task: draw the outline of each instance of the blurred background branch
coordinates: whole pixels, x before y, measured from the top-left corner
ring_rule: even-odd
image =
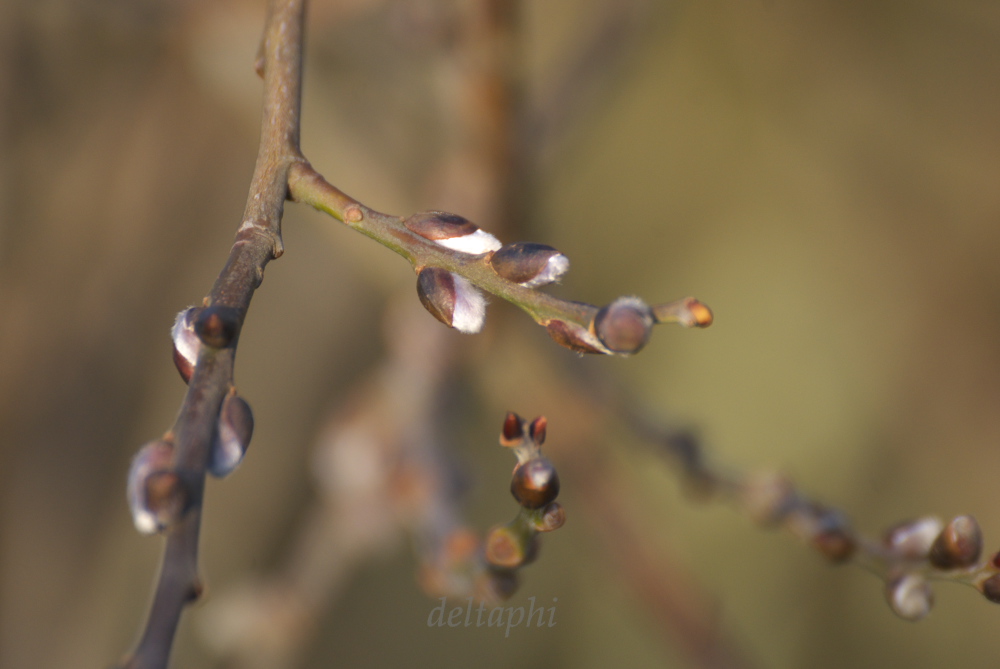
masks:
[[[505,640],[493,630],[428,630],[429,603],[414,583],[415,560],[381,549],[341,583],[337,603],[313,621],[319,631],[297,653],[301,666],[413,664],[503,666],[522,661],[579,667],[621,664],[688,666],[677,643],[617,578],[630,572],[595,549],[607,538],[585,521],[587,496],[571,484],[569,426],[588,425],[577,406],[552,405],[561,360],[615,376],[657,413],[701,426],[723,461],[782,468],[818,498],[836,501],[864,527],[881,527],[911,515],[975,513],[989,542],[1000,526],[991,516],[997,437],[997,269],[1000,151],[997,35],[1000,19],[993,3],[880,1],[872,3],[678,3],[639,22],[621,68],[537,178],[522,232],[505,232],[465,199],[476,191],[445,175],[475,171],[443,157],[471,150],[452,122],[456,54],[440,49],[453,5],[435,2],[316,3],[311,12],[303,144],[332,183],[386,211],[453,210],[505,235],[552,243],[575,263],[559,292],[605,302],[625,291],[653,296],[697,293],[721,316],[711,331],[662,335],[636,360],[574,360],[504,305],[493,305],[495,330],[469,342],[431,322],[448,347],[466,346],[476,366],[455,366],[440,399],[449,409],[431,441],[460,460],[476,483],[466,519],[480,529],[509,513],[508,492],[490,484],[511,465],[494,443],[496,417],[510,409],[551,419],[549,456],[560,466],[566,507],[580,508],[527,573],[519,596],[558,601],[558,626]],[[170,364],[169,321],[214,279],[242,204],[256,146],[259,84],[251,69],[263,19],[260,3],[6,2],[0,10],[1,49],[0,392],[3,563],[0,576],[0,666],[100,666],[129,646],[146,605],[159,543],[135,536],[122,499],[123,478],[136,445],[160,432],[182,389]],[[383,358],[381,305],[396,291],[412,301],[412,273],[389,253],[297,207],[286,222],[285,245],[296,261],[272,265],[243,335],[237,381],[258,414],[254,448],[238,474],[208,489],[204,562],[210,606],[229,588],[285,563],[287,543],[309,516],[311,446],[329,414]],[[988,666],[997,653],[994,609],[962,588],[939,588],[936,615],[918,626],[904,625],[873,594],[873,579],[858,570],[837,570],[718,509],[686,505],[672,477],[621,428],[594,439],[636,498],[634,513],[652,552],[665,552],[713,597],[698,610],[760,666]],[[522,96],[537,108],[554,78],[601,23],[602,3],[525,3],[519,40]],[[215,655],[192,629],[181,628],[177,666],[217,667]]]

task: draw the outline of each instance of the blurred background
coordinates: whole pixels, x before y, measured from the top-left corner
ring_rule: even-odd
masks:
[[[717,322],[705,332],[661,326],[644,352],[632,359],[577,359],[514,309],[493,300],[485,334],[471,339],[446,330],[415,306],[413,273],[397,256],[311,209],[287,205],[284,256],[269,266],[241,337],[235,381],[255,411],[256,433],[246,462],[232,478],[209,482],[200,554],[208,596],[183,617],[172,660],[175,667],[251,666],[256,642],[298,667],[715,666],[691,646],[691,637],[737,649],[734,667],[994,667],[1000,657],[999,610],[969,588],[940,583],[932,615],[916,625],[896,619],[883,600],[881,582],[853,566],[833,567],[784,533],[760,531],[726,505],[692,501],[669,466],[581,387],[605,385],[657,419],[697,429],[714,461],[738,468],[784,470],[806,493],[842,509],[870,534],[916,515],[972,513],[982,525],[989,551],[1000,548],[996,492],[1000,452],[1000,5],[990,0],[527,2],[480,35],[472,1],[317,0],[309,10],[302,150],[331,183],[382,212],[453,209],[509,240],[551,243],[571,258],[572,270],[553,293],[599,305],[629,293],[658,302],[693,294],[712,306]],[[263,1],[6,0],[0,14],[0,667],[108,667],[133,645],[146,615],[163,541],[135,533],[124,498],[125,475],[135,450],[170,427],[186,389],[173,369],[168,332],[177,311],[202,299],[224,262],[240,218],[256,154],[261,84],[252,67],[264,19]],[[549,536],[509,605],[555,605],[555,628],[428,628],[432,607],[417,578],[420,544],[396,515],[369,535],[305,560],[323,576],[311,614],[266,620],[249,641],[236,613],[263,600],[258,584],[294,579],[304,535],[339,512],[324,491],[324,445],[360,414],[405,434],[416,416],[436,455],[461,471],[464,495],[449,509],[481,532],[517,512],[507,490],[512,457],[495,443],[505,410],[549,417],[549,453],[561,473],[567,526]],[[413,398],[434,391],[433,412]]]

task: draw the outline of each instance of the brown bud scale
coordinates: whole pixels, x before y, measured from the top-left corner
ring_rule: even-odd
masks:
[[[538,457],[517,466],[514,472],[511,483],[511,493],[521,506],[530,509],[538,509],[555,500],[558,495],[560,488],[559,478],[554,466],[545,458]]]
[[[496,273],[502,277],[515,283],[529,283],[545,270],[551,258],[560,254],[554,247],[535,243],[515,243],[506,245],[494,252],[490,259],[490,263]]]
[[[951,569],[969,567],[978,561],[982,550],[983,540],[981,531],[977,521],[971,516],[958,516],[948,523],[935,540],[931,548],[928,556],[932,564],[941,569]]]
[[[403,224],[408,229],[426,239],[433,241],[465,236],[473,233],[480,229],[477,225],[458,215],[439,211],[429,211],[415,214],[404,220]]]
[[[593,354],[606,354],[610,352],[587,330],[574,323],[553,319],[545,324],[547,332],[554,341],[562,346],[578,353]]]
[[[418,296],[425,309],[441,322],[451,327],[454,315],[455,301],[455,288],[453,275],[446,270],[435,267],[425,267],[419,272],[417,286]]]
[[[235,308],[221,305],[216,305],[205,308],[195,316],[194,328],[199,338],[205,345],[219,349],[229,346],[235,340],[240,324],[240,317],[239,310]]]
[[[500,441],[501,445],[510,447],[517,444],[523,439],[524,435],[522,420],[515,412],[508,412],[505,417]]]

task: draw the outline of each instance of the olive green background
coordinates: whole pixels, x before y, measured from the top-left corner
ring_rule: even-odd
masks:
[[[572,258],[572,270],[555,293],[599,304],[632,292],[657,301],[695,294],[714,308],[717,323],[703,332],[661,327],[639,357],[579,362],[619,380],[652,412],[698,426],[716,460],[739,468],[781,468],[811,495],[838,506],[871,534],[911,516],[971,513],[980,520],[989,550],[1000,548],[1000,261],[1000,4],[989,0],[723,1],[656,3],[598,96],[587,100],[532,190],[530,239],[555,246]],[[145,615],[162,541],[135,534],[124,501],[124,478],[134,450],[170,426],[185,390],[171,365],[168,330],[176,311],[201,299],[222,265],[240,218],[256,151],[260,84],[251,67],[262,24],[262,2],[185,3],[83,0],[9,0],[0,5],[0,581],[0,667],[106,667],[130,647]],[[318,428],[381,354],[380,317],[389,295],[413,290],[405,261],[311,210],[287,206],[284,257],[269,266],[241,339],[236,378],[255,411],[257,430],[248,460],[233,478],[209,484],[202,553],[210,598],[183,618],[173,667],[216,668],[198,629],[213,594],[277,563],[312,495],[309,453]],[[683,497],[670,468],[613,433],[605,448],[630,474],[651,544],[685,564],[707,594],[720,631],[760,667],[995,667],[1000,658],[1000,611],[969,588],[940,583],[932,616],[914,625],[893,617],[877,580],[855,567],[834,568],[784,534],[759,531],[724,505],[699,505]],[[573,503],[588,493],[562,481],[569,523],[549,538],[511,604],[558,599],[554,629],[428,629],[433,605],[417,588],[409,546],[400,544],[362,569],[320,622],[303,667],[682,667],[671,633],[652,621],[606,560]],[[427,166],[441,153],[444,133],[433,41],[419,32],[430,2],[316,2],[310,18],[302,149],[327,179],[378,210],[402,214],[449,205],[426,200]],[[467,515],[481,529],[513,514],[505,456],[494,444],[502,416],[474,397],[460,406],[451,448],[475,480]],[[551,74],[600,14],[600,2],[524,2],[524,59],[528,97],[545,91]],[[490,326],[522,327],[524,316],[494,304]],[[525,327],[549,355],[574,365],[577,360]],[[512,396],[508,407],[531,416],[549,411]],[[472,364],[490,365],[491,344],[474,347]]]

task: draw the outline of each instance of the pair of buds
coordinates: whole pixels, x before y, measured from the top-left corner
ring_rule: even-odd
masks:
[[[403,225],[410,231],[432,242],[464,254],[477,255],[490,254],[489,263],[498,275],[514,283],[531,288],[557,282],[569,269],[569,259],[552,247],[531,243],[501,244],[498,239],[461,216],[442,212],[431,211],[417,214],[405,220]],[[475,334],[481,330],[485,321],[486,299],[482,292],[462,276],[434,266],[419,269],[417,289],[421,302],[430,313],[447,325],[467,334]]]
[[[521,510],[513,522],[491,528],[485,540],[485,557],[494,568],[515,569],[528,563],[535,557],[538,548],[537,533],[555,531],[565,523],[565,510],[556,500],[560,489],[558,474],[550,461],[541,455],[540,448],[545,441],[547,421],[544,417],[538,417],[529,424],[512,411],[506,416],[500,440],[501,445],[513,449],[518,462],[513,471],[510,489]]]
[[[152,534],[166,530],[176,524],[188,509],[191,501],[186,482],[175,466],[173,439],[166,438],[145,444],[133,459],[128,477],[127,496],[134,523],[140,533]],[[254,427],[252,412],[247,402],[232,392],[223,401],[205,469],[212,475],[221,479],[233,472],[242,461],[248,448]]]

